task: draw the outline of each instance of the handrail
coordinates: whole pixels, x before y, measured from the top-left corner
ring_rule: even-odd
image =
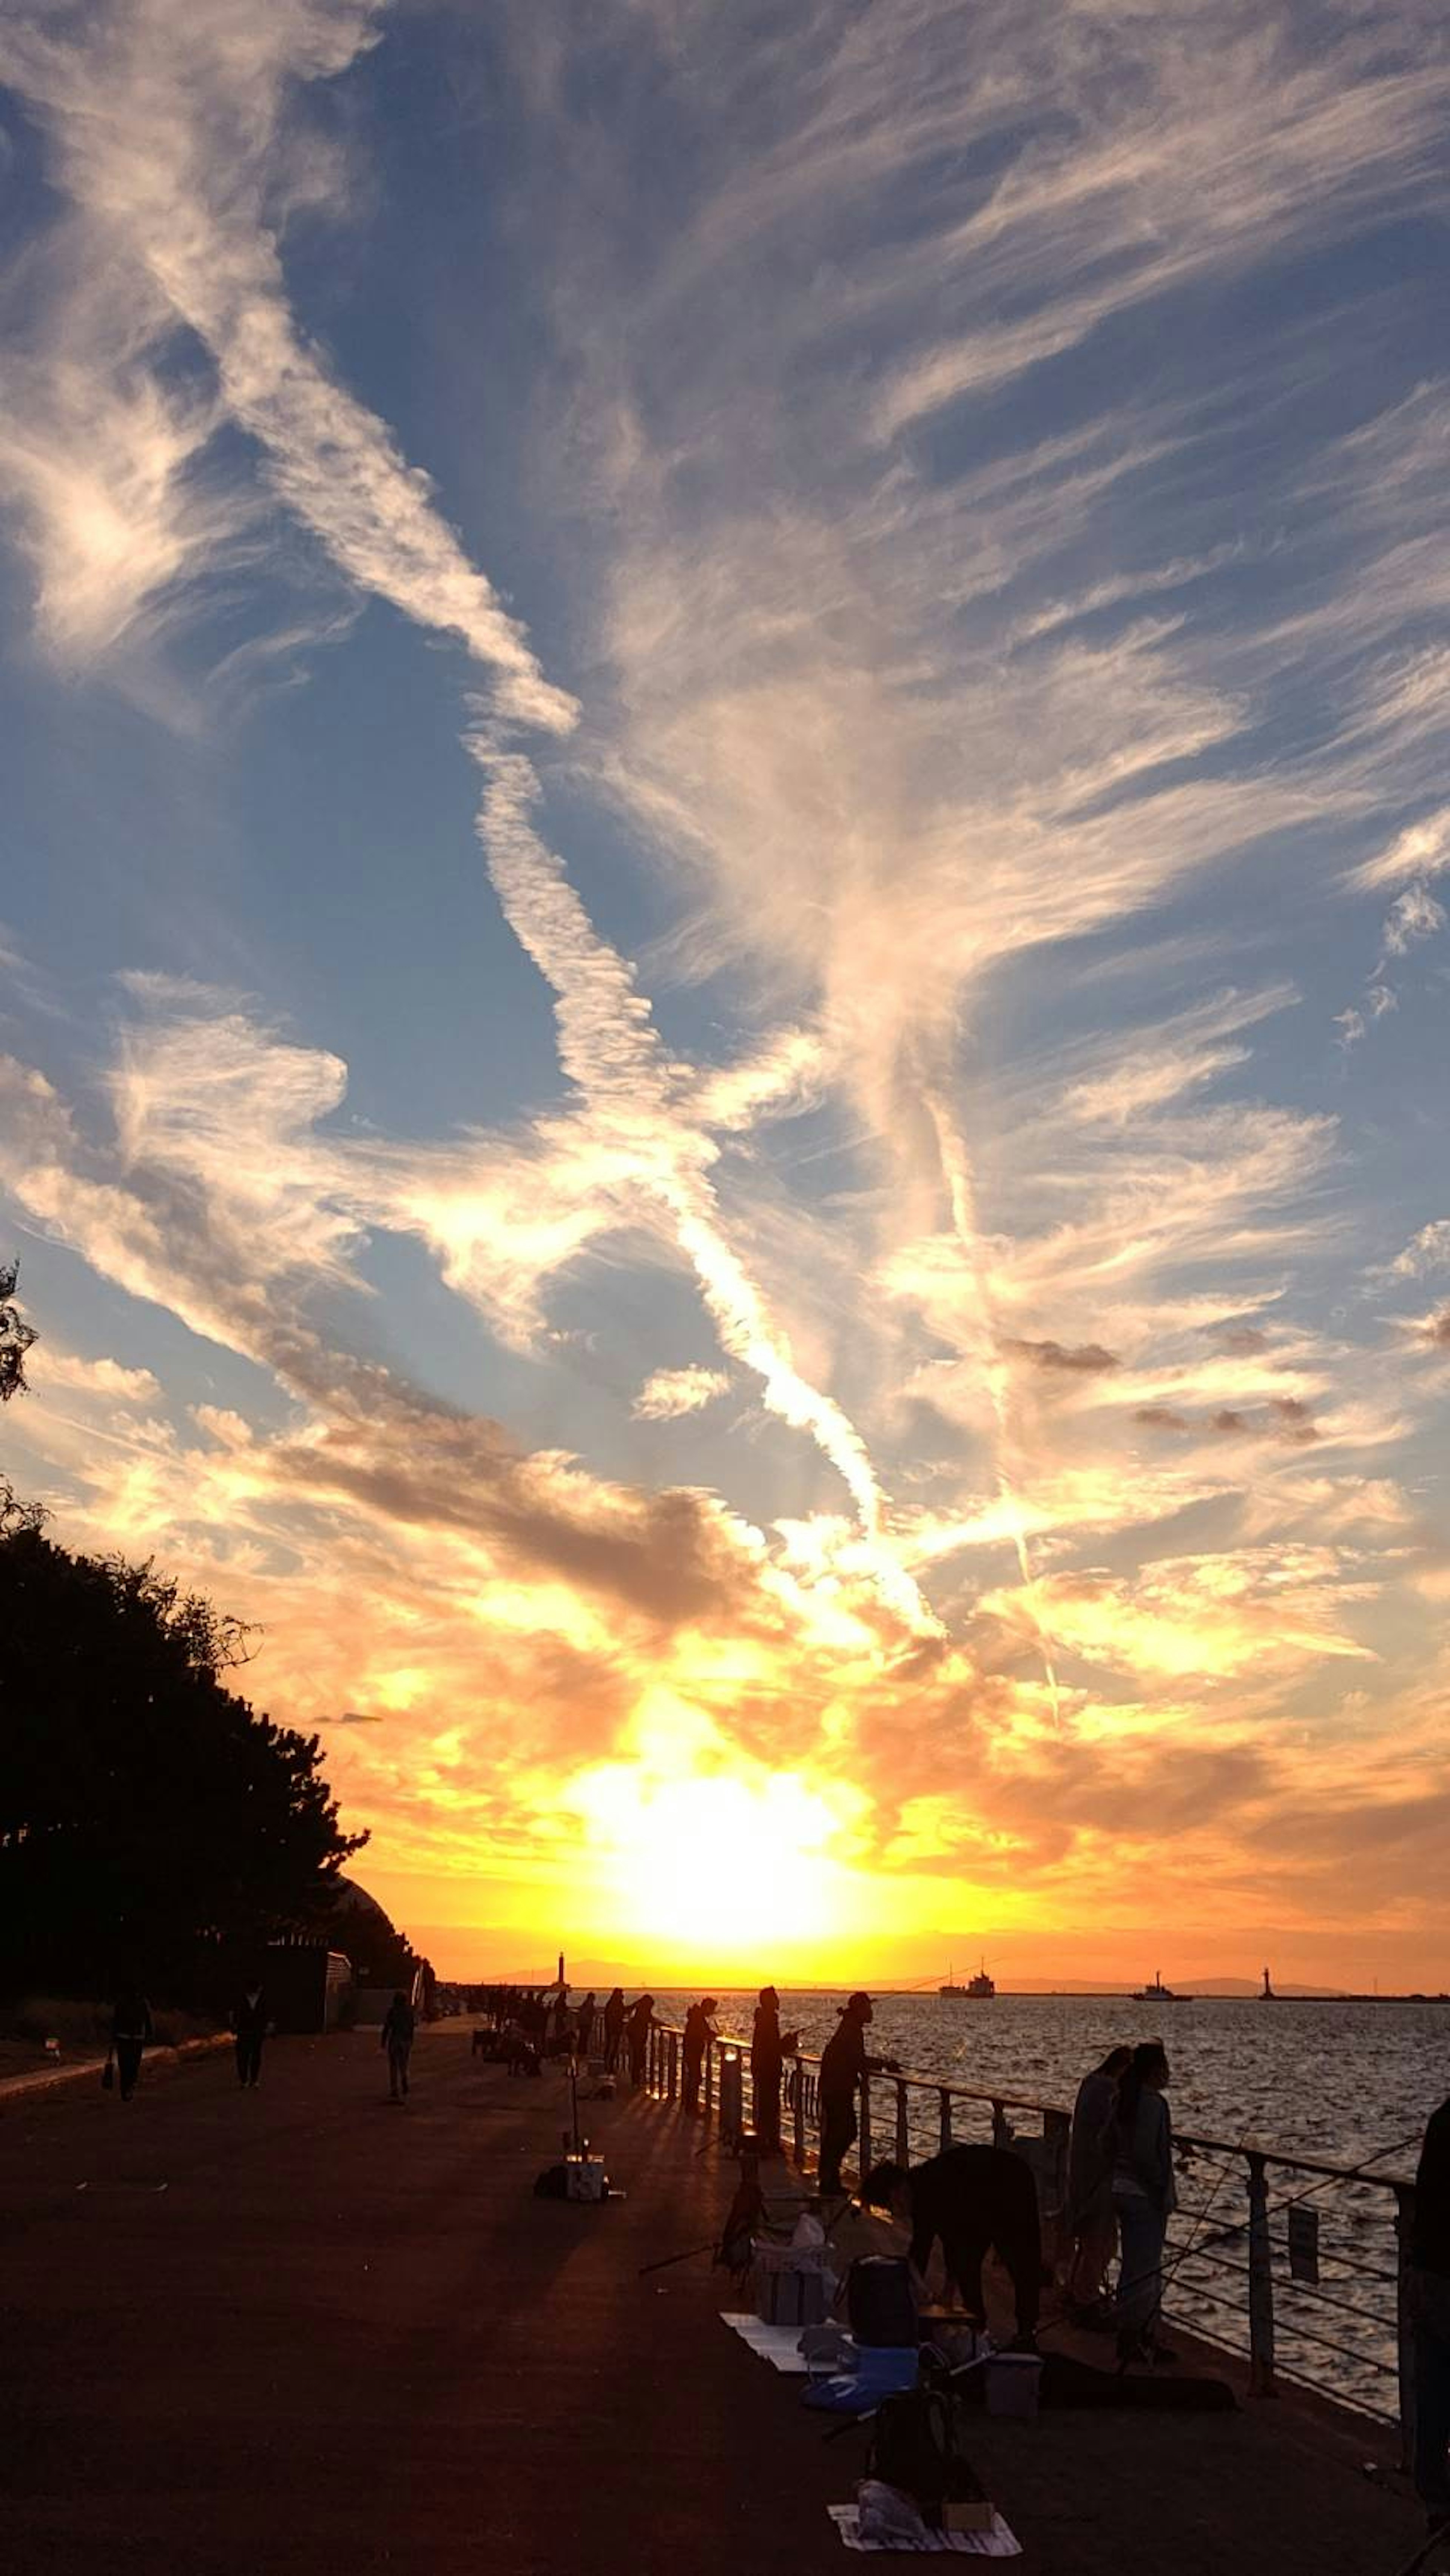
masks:
[[[1269,2396],[1281,2378],[1334,2397],[1383,2422],[1399,2422],[1407,2456],[1414,2416],[1414,2344],[1409,2305],[1410,2251],[1414,2227],[1415,2179],[1403,2169],[1380,2167],[1374,2155],[1352,2164],[1247,2135],[1234,2139],[1175,2129],[1176,2146],[1223,2160],[1204,2207],[1182,2209],[1171,2223],[1163,2271],[1166,2289],[1182,2271],[1199,2304],[1184,2323],[1219,2347],[1248,2354],[1252,2392]],[[860,2087],[858,2158],[861,2172],[876,2159],[872,2122],[894,2118],[894,2157],[909,2164],[928,2135],[951,2147],[955,2103],[989,2109],[994,2142],[1026,2154],[1036,2177],[1047,2238],[1064,2254],[1071,2110],[1037,2096],[971,2085],[918,2069],[892,2066],[869,2070]],[[1367,2266],[1348,2248],[1327,2241],[1318,2249],[1326,2274],[1298,2269],[1287,2231],[1270,2223],[1296,2204],[1339,2186],[1357,2185],[1376,2198],[1372,2221],[1385,2224],[1384,2194],[1393,2194],[1391,2270]],[[714,2033],[704,2060],[703,2107],[729,2145],[749,2130],[747,2085],[751,2042],[740,2033]],[[789,2152],[801,2166],[820,2111],[820,2053],[798,2049],[782,2055]],[[673,2102],[681,2092],[683,2027],[659,2021],[650,2030],[646,2082],[654,2096]],[[1316,2333],[1304,2314],[1306,2301],[1378,2330],[1379,2351]],[[1343,2270],[1385,2282],[1393,2291],[1392,2313],[1380,2315],[1345,2301]],[[1398,2406],[1394,2414],[1374,2403],[1362,2384],[1377,2377],[1397,2381]],[[1271,2200],[1269,2169],[1311,2177],[1306,2189]],[[1225,2182],[1236,2170],[1241,2187],[1237,2205],[1227,2195],[1206,2234],[1200,2232]],[[1041,2134],[1016,2135],[1007,2114],[1028,2111],[1042,2121]],[[1320,2349],[1338,2353],[1344,2366],[1336,2376],[1314,2366]],[[1293,2303],[1275,2328],[1276,2286],[1286,2290]],[[1248,2260],[1236,2263],[1220,2249],[1237,2238]],[[936,2116],[924,2117],[912,2094],[932,2096]],[[1319,2205],[1326,2216],[1346,2204],[1332,2199]]]
[[[1327,2179],[1352,2180],[1393,2189],[1413,2188],[1415,2173],[1408,2169],[1367,2170],[1374,2157],[1353,2165],[1319,2157],[1252,2134],[1230,2139],[1175,2128],[1174,2144],[1196,2152],[1263,2157]],[[1072,2118],[1071,2106],[1034,2096],[963,2084],[941,2075],[899,2066],[880,2070],[880,2079],[999,2108]],[[740,2034],[722,2031],[715,2034],[711,2046],[739,2050],[748,2059],[752,2042]],[[786,2053],[783,2062],[819,2067],[822,2059],[818,2052],[798,2049]],[[655,2027],[682,2040],[683,2025],[661,2021]]]

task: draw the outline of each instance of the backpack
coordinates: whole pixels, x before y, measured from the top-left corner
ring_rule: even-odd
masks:
[[[874,2421],[867,2474],[910,2495],[923,2508],[937,2508],[975,2484],[957,2439],[957,2400],[951,2388],[927,2383],[881,2400]]]
[[[909,2262],[905,2257],[863,2256],[852,2262],[846,2278],[847,2312],[852,2335],[859,2346],[916,2346],[919,2340],[919,2325]]]

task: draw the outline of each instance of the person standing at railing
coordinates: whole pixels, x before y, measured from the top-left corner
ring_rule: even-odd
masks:
[[[1408,2301],[1414,2339],[1415,2387],[1414,2481],[1432,2533],[1450,2529],[1450,2102],[1448,2098],[1432,2115],[1427,2126],[1416,2176],[1415,2221],[1411,2244]]]
[[[842,2191],[842,2160],[858,2136],[856,2097],[863,2078],[876,2071],[896,2071],[896,2060],[868,2056],[864,2035],[874,2016],[870,1996],[858,1990],[840,2010],[840,2024],[822,2052],[819,2076],[820,2124],[818,2190],[825,2195]]]
[[[1073,2113],[1069,2149],[1067,2222],[1074,2249],[1068,2283],[1069,2302],[1080,2312],[1096,2312],[1103,2302],[1117,2231],[1113,2197],[1113,2126],[1118,2104],[1119,2084],[1132,2062],[1132,2050],[1120,2044],[1080,2084]]]
[[[779,2154],[782,2150],[781,2127],[781,2088],[784,2059],[795,2054],[798,2043],[798,2033],[781,2034],[778,1993],[772,1985],[760,1990],[754,2018],[750,2055],[753,2102],[753,2127],[762,2154]]]
[[[1168,2219],[1176,2205],[1171,2121],[1164,2091],[1171,2077],[1167,2056],[1160,2040],[1139,2044],[1121,2081],[1112,2132],[1112,2201],[1120,2232],[1121,2252],[1117,2295],[1118,2349],[1120,2362],[1166,2360],[1174,2357],[1158,2336],[1162,2291],[1162,2259]]]
[[[717,1998],[706,1998],[688,2009],[684,2023],[682,2047],[682,2107],[687,2114],[698,2113],[706,2050],[716,2034],[711,2017],[717,2009]]]
[[[617,1986],[611,1992],[603,2011],[605,2071],[611,2075],[616,2072],[626,2017],[626,2009],[622,1989]]]
[[[575,2054],[581,2061],[587,2059],[596,2013],[595,1993],[592,1989],[586,1995],[578,2008],[574,2042]]]
[[[637,2089],[644,2084],[649,2030],[654,2026],[653,1995],[641,1995],[629,2010],[625,2026],[630,2080]]]

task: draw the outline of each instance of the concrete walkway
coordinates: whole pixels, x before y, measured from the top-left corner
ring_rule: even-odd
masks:
[[[143,2567],[179,2576],[354,2576],[373,2569],[562,2576],[842,2576],[849,2565],[823,2509],[852,2495],[863,2446],[856,2434],[823,2448],[821,2419],[716,2321],[726,2289],[702,2260],[642,2279],[640,2265],[710,2234],[733,2188],[734,2167],[675,2112],[641,2099],[596,2107],[596,2135],[627,2198],[596,2211],[532,2199],[533,2175],[557,2154],[566,2105],[559,2077],[517,2082],[469,2057],[466,2030],[446,2024],[419,2039],[411,2103],[390,2108],[374,2035],[273,2042],[257,2094],[241,2094],[223,2057],[149,2069],[131,2105],[86,2086],[0,2105],[0,2547],[7,2576],[70,2576]],[[1283,2400],[1223,2419],[1047,2415],[1036,2426],[982,2425],[974,2456],[1041,2576],[1392,2576],[1419,2535],[1414,2505],[1365,2478],[1374,2433]]]

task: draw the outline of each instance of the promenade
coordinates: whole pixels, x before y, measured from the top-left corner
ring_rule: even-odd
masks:
[[[522,2576],[839,2576],[849,2564],[824,2509],[853,2495],[863,2444],[854,2434],[823,2448],[821,2419],[717,2321],[727,2283],[702,2260],[641,2279],[639,2266],[710,2235],[733,2189],[735,2165],[675,2109],[627,2096],[587,2111],[625,2200],[594,2210],[532,2199],[533,2176],[557,2155],[568,2095],[557,2074],[520,2082],[469,2057],[467,2028],[447,2023],[419,2037],[411,2103],[390,2108],[375,2034],[272,2043],[258,2093],[241,2095],[224,2056],[153,2068],[129,2107],[91,2083],[0,2103],[0,2508],[6,2576],[70,2576],[143,2567],[179,2576],[354,2576],[377,2568],[426,2576],[476,2567]],[[1364,2475],[1392,2453],[1373,2428],[1288,2397],[1220,2419],[1047,2414],[1035,2425],[980,2424],[973,2454],[1040,2576],[1393,2576],[1421,2536],[1414,2502]]]

